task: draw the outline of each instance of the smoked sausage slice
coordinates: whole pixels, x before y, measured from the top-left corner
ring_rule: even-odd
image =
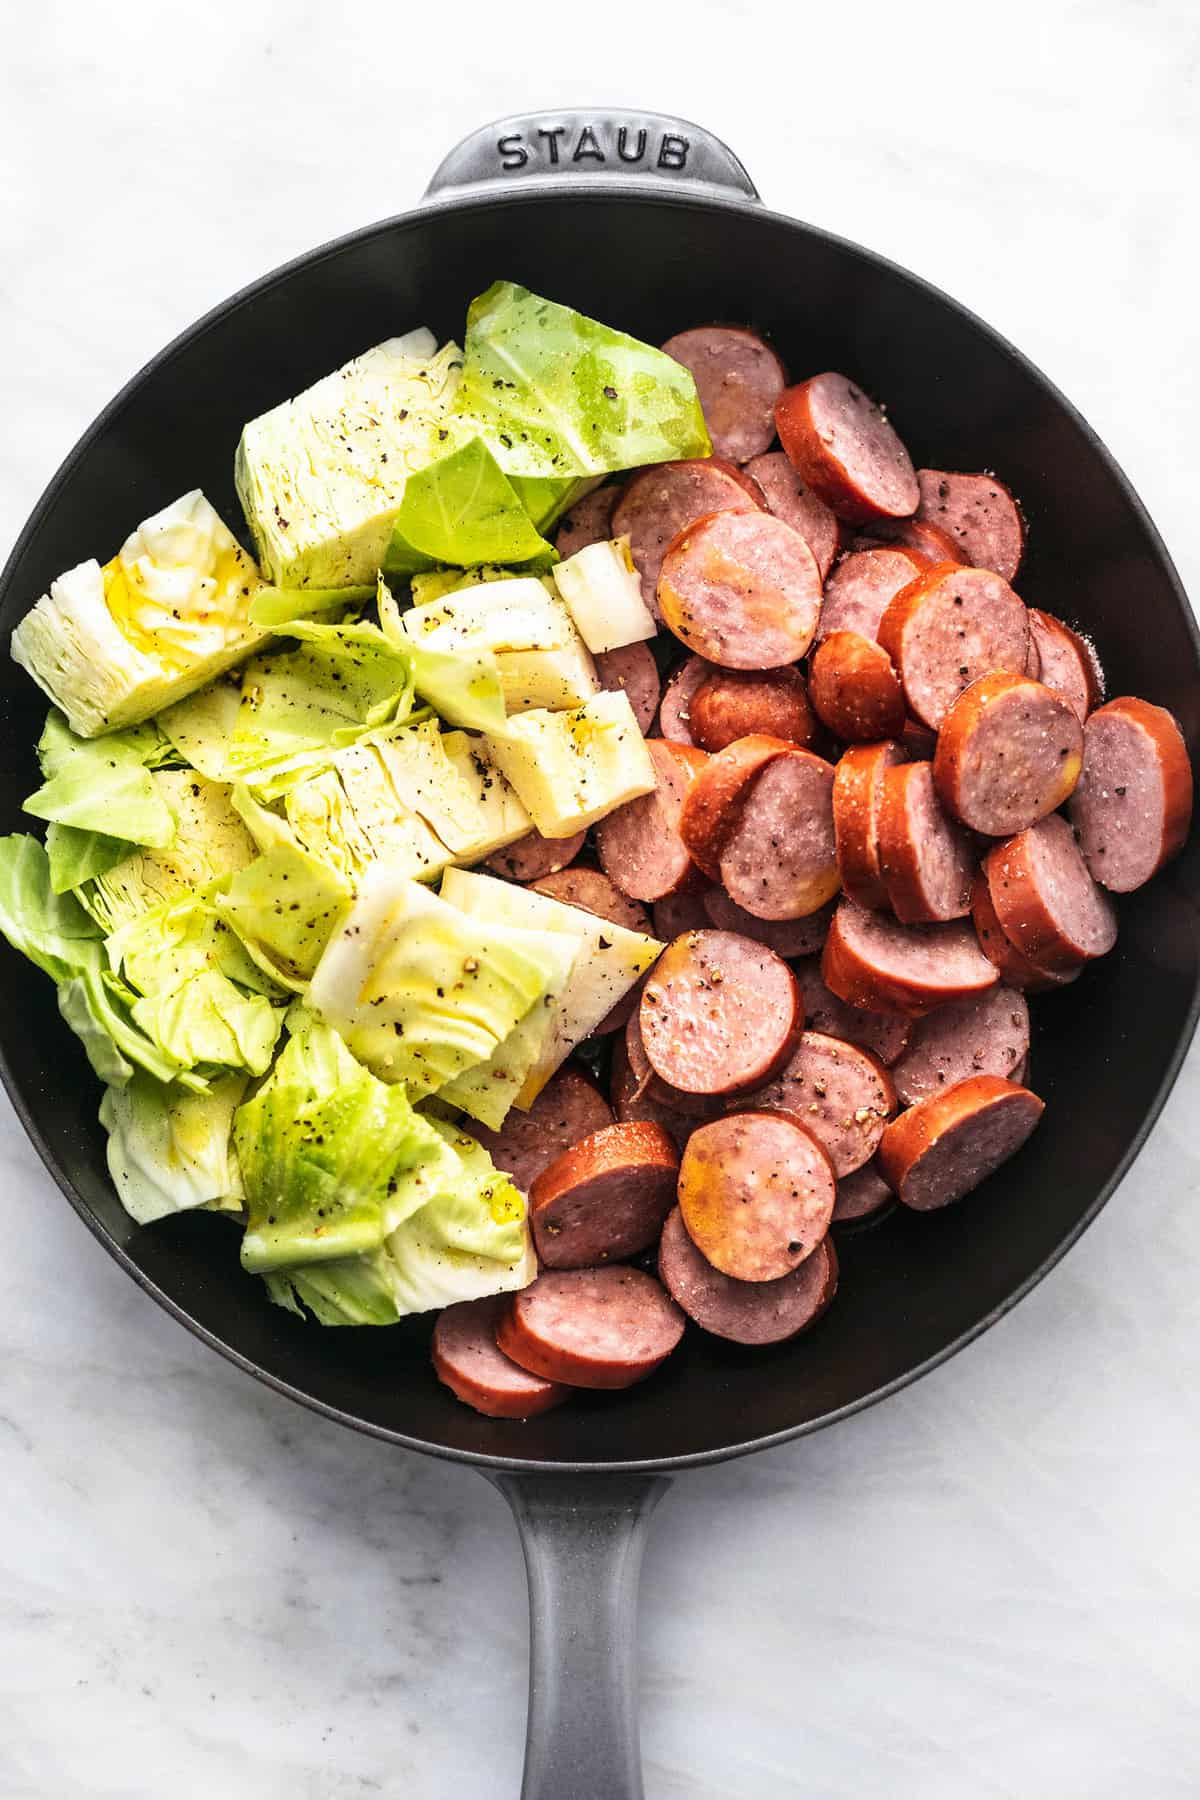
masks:
[[[880,1173],[877,1163],[873,1161],[839,1181],[833,1216],[833,1225],[855,1222],[873,1218],[892,1205],[894,1197],[890,1188]]]
[[[542,1267],[562,1269],[585,1268],[633,1256],[655,1241],[674,1202],[679,1160],[673,1140],[661,1125],[649,1122],[619,1122],[603,1128],[562,1153],[539,1174],[529,1193],[529,1218],[534,1242]]]
[[[717,753],[742,737],[764,734],[805,747],[811,746],[818,733],[802,673],[794,665],[779,670],[758,672],[712,669],[694,690],[690,702],[688,728],[693,738],[706,752]]]
[[[692,1096],[729,1094],[763,1085],[788,1061],[804,1025],[797,980],[785,962],[766,947],[727,931],[700,931],[678,939],[666,949],[646,979],[638,1015],[642,1044],[654,1072],[672,1088]]]
[[[653,935],[664,943],[669,943],[686,932],[707,929],[712,922],[706,906],[708,888],[702,883],[694,889],[690,888],[655,903],[652,908]]]
[[[495,1335],[499,1317],[507,1304],[506,1296],[489,1296],[445,1307],[435,1322],[431,1343],[432,1362],[438,1379],[466,1404],[488,1417],[519,1419],[533,1417],[562,1403],[569,1395],[569,1387],[531,1374],[516,1364],[497,1347]]]
[[[849,1005],[831,992],[821,977],[819,957],[813,956],[796,962],[794,970],[801,992],[807,1029],[865,1048],[887,1067],[894,1065],[907,1048],[913,1028],[910,1020],[902,1014],[868,1011]]]
[[[691,655],[670,674],[665,686],[659,710],[658,734],[668,740],[689,745],[697,744],[690,727],[690,709],[692,698],[699,687],[714,670],[714,665],[699,656]]]
[[[942,721],[932,767],[938,793],[951,814],[971,829],[989,836],[1008,836],[1023,830],[1060,807],[1076,787],[1082,762],[1083,735],[1078,718],[1066,700],[1039,681],[1006,671],[985,676],[961,693]]]
[[[856,632],[842,630],[824,637],[810,664],[809,687],[812,706],[820,720],[837,737],[846,742],[872,742],[895,737],[903,730],[906,714],[904,691],[888,654],[879,643]]]
[[[1059,619],[1039,609],[1029,609],[1031,645],[1037,656],[1037,676],[1046,686],[1066,700],[1082,725],[1092,710],[1101,704],[1104,696],[1104,679],[1098,657],[1091,644]]]
[[[661,566],[668,547],[681,531],[698,519],[720,511],[761,511],[760,491],[733,466],[715,457],[662,464],[645,468],[627,483],[612,518],[612,534],[629,537],[631,557],[641,579],[643,600],[655,618],[659,619],[657,588]]]
[[[661,684],[654,656],[645,642],[636,642],[594,655],[594,662],[601,689],[608,691],[624,691],[628,697],[642,735],[649,734],[660,703]]]
[[[572,505],[559,521],[555,538],[555,548],[564,561],[589,545],[611,539],[613,514],[622,492],[619,485],[608,485],[593,489]]]
[[[816,561],[823,581],[827,579],[839,546],[840,532],[837,517],[801,478],[783,452],[777,451],[755,457],[745,465],[745,473],[752,477],[762,492],[769,511],[786,522],[805,539]]]
[[[654,902],[697,882],[696,871],[679,829],[685,801],[696,778],[708,762],[703,750],[660,739],[650,739],[645,742],[658,779],[655,789],[624,804],[601,820],[596,829],[596,847],[604,872],[631,899]]]
[[[768,919],[800,918],[817,911],[831,899],[839,887],[832,804],[834,767],[812,753],[765,735],[752,735],[737,741],[711,758],[690,789],[680,821],[680,833],[694,861],[711,879],[722,882],[733,901],[756,916]]]
[[[891,601],[921,573],[926,565],[923,560],[906,549],[888,546],[852,553],[842,558],[828,580],[817,632],[817,642],[836,631],[853,630],[872,640],[876,638],[880,623]]]
[[[924,468],[917,471],[920,497],[918,517],[939,527],[960,545],[963,560],[977,567],[994,571],[1010,583],[1015,578],[1023,553],[1025,529],[1021,511],[1009,489],[992,475],[954,472]]]
[[[636,1098],[649,1098],[695,1120],[713,1117],[723,1104],[719,1096],[703,1093],[685,1092],[673,1087],[656,1073],[646,1052],[641,1032],[640,1009],[635,1009],[627,1023],[623,1039],[631,1077],[636,1084],[633,1093]]]
[[[1003,578],[988,570],[939,563],[917,578],[891,601],[880,624],[878,638],[899,672],[910,713],[931,730],[938,731],[954,700],[973,682],[999,669],[1024,674],[1028,660],[1029,631],[1025,606]]]
[[[966,566],[971,560],[960,545],[943,528],[917,516],[880,529],[887,542],[903,546],[929,566],[946,561]]]
[[[539,1172],[563,1150],[613,1122],[612,1111],[594,1083],[579,1069],[567,1066],[552,1077],[527,1112],[513,1107],[497,1132],[472,1121],[471,1134],[488,1150],[496,1167],[510,1174],[516,1186],[527,1194]]]
[[[610,1083],[610,1092],[613,1109],[618,1120],[625,1122],[646,1122],[662,1127],[680,1151],[699,1122],[696,1117],[670,1104],[661,1096],[666,1087],[655,1078],[649,1083],[636,1075],[632,1068],[624,1037],[619,1037],[614,1041]]]
[[[934,785],[933,766],[927,762],[907,762],[885,771],[879,813],[879,864],[889,901],[898,919],[907,924],[943,921],[967,916],[976,864],[974,845],[967,832],[944,811]]]
[[[823,945],[833,913],[832,903],[815,913],[797,919],[765,920],[748,912],[734,902],[722,888],[714,886],[706,891],[703,898],[705,916],[703,924],[738,933],[765,945],[786,959],[815,955]]]
[[[853,523],[908,516],[916,511],[921,495],[909,453],[877,404],[846,376],[828,371],[784,391],[776,405],[776,424],[782,446],[799,475],[840,518]]]
[[[789,1063],[770,1084],[734,1104],[756,1112],[784,1112],[800,1121],[824,1148],[838,1180],[866,1164],[876,1153],[885,1125],[896,1107],[896,1090],[884,1065],[865,1048],[816,1031],[805,1030]]]
[[[836,1252],[828,1235],[796,1269],[775,1281],[749,1282],[736,1280],[713,1268],[689,1236],[678,1207],[668,1217],[660,1240],[658,1263],[660,1280],[684,1312],[701,1328],[717,1336],[748,1346],[783,1342],[811,1326],[828,1308],[836,1292],[838,1273]]]
[[[835,1181],[828,1157],[814,1135],[796,1121],[780,1113],[748,1112],[732,1114],[696,1129],[683,1152],[679,1181],[679,1206],[688,1235],[709,1263],[725,1274],[742,1281],[767,1282],[786,1276],[813,1252],[827,1233],[835,1200]]]
[[[1029,1008],[1022,992],[1001,984],[983,994],[942,1007],[915,1023],[909,1048],[893,1067],[892,1075],[898,1097],[904,1106],[916,1103],[977,1074],[991,1074],[1017,1080],[1030,1045]]]
[[[528,1287],[515,1294],[502,1311],[496,1333],[499,1348],[522,1367],[548,1380],[591,1389],[621,1389],[650,1376],[678,1344],[685,1326],[685,1316],[654,1278],[631,1267],[611,1265],[592,1269],[545,1271]]]
[[[1082,965],[1066,971],[1055,971],[1031,962],[1007,937],[1001,926],[993,905],[986,875],[981,871],[976,877],[972,894],[972,918],[981,948],[996,967],[1004,982],[1017,989],[1028,992],[1053,990],[1075,980],[1081,971]]]
[[[549,874],[529,884],[533,890],[643,935],[653,935],[650,917],[645,907],[622,892],[608,876],[599,870],[576,863],[569,868]]]
[[[863,907],[883,908],[889,903],[880,865],[879,844],[879,823],[885,773],[905,762],[905,753],[896,741],[848,748],[836,765],[832,793],[836,856],[843,888],[848,896]]]
[[[778,356],[762,338],[746,328],[720,325],[710,325],[682,331],[662,345],[663,351],[691,371],[715,455],[741,465],[768,450],[775,437],[774,407],[786,384],[786,373]]]
[[[822,957],[822,978],[834,994],[851,1005],[878,1011],[897,1011],[916,1018],[947,1002],[979,992],[995,984],[999,973],[981,949],[968,921],[924,925],[907,925],[845,899],[836,911]]]
[[[485,866],[500,875],[514,881],[526,884],[563,869],[572,863],[583,847],[587,834],[579,833],[563,838],[546,838],[535,830],[487,858]]]
[[[990,850],[983,865],[992,904],[1003,933],[1031,963],[1052,971],[1067,971],[1110,950],[1116,941],[1117,919],[1111,900],[1093,881],[1066,819],[1054,815]]]
[[[1092,877],[1112,892],[1127,893],[1139,888],[1182,848],[1188,834],[1193,801],[1193,777],[1186,746],[1175,718],[1163,708],[1134,697],[1120,697],[1094,711],[1085,723],[1082,773],[1068,810],[1079,846]]]
[[[952,1203],[973,1190],[1022,1147],[1039,1121],[1045,1105],[1033,1092],[993,1075],[977,1075],[914,1105],[892,1122],[884,1133],[879,1155],[880,1169],[902,1203],[915,1210],[930,1211]]]
[[[690,650],[723,667],[754,671],[774,669],[796,662],[809,649],[818,621],[822,598],[821,574],[806,541],[782,520],[762,511],[725,511],[703,517],[683,528],[663,557],[658,584],[658,604],[662,621]]]

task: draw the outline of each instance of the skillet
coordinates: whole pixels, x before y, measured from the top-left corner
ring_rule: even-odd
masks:
[[[309,1327],[265,1301],[258,1284],[239,1275],[226,1220],[193,1214],[139,1230],[119,1207],[107,1177],[92,1076],[33,967],[1,945],[7,1003],[0,1015],[0,1072],[22,1122],[63,1193],[107,1250],[145,1291],[198,1337],[277,1391],[357,1430],[477,1468],[505,1492],[518,1522],[529,1572],[532,1651],[524,1800],[636,1800],[642,1795],[635,1688],[636,1587],[646,1524],[672,1473],[753,1451],[823,1427],[892,1393],[970,1342],[1030,1291],[1094,1219],[1137,1155],[1177,1075],[1200,1009],[1200,845],[1196,840],[1149,887],[1121,902],[1117,952],[1035,1009],[1034,1082],[1049,1115],[1026,1149],[963,1206],[933,1216],[903,1212],[840,1240],[842,1291],[827,1318],[802,1340],[751,1353],[698,1334],[643,1388],[582,1398],[524,1425],[485,1419],[456,1403],[431,1375],[426,1318],[381,1333]],[[1194,760],[1200,741],[1200,642],[1182,586],[1148,515],[1109,453],[1070,404],[1020,353],[937,289],[852,243],[765,210],[743,166],[702,128],[652,113],[565,112],[501,120],[468,137],[441,165],[420,208],[312,251],[225,302],[164,350],[119,394],[71,452],[31,516],[0,578],[0,629],[5,635],[60,570],[114,547],[130,523],[198,484],[226,519],[237,520],[232,455],[243,423],[378,340],[423,321],[444,338],[459,329],[466,300],[496,278],[509,277],[654,342],[708,319],[742,321],[768,334],[796,375],[841,368],[885,400],[918,465],[996,469],[1021,497],[1031,527],[1021,597],[1082,625],[1095,640],[1114,691],[1140,693],[1177,714]],[[33,751],[46,703],[7,657],[0,664],[0,830],[24,829],[20,800],[37,782]]]

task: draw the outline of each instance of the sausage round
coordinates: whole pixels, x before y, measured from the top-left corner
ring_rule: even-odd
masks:
[[[485,866],[500,875],[517,882],[527,884],[567,867],[582,850],[587,834],[579,833],[563,838],[546,838],[535,830],[486,859]]]
[[[686,932],[707,929],[712,921],[706,908],[707,888],[702,883],[695,888],[689,888],[656,902],[652,907],[653,935],[665,944]]]
[[[742,1281],[767,1282],[786,1276],[816,1249],[828,1230],[835,1200],[835,1182],[828,1156],[813,1134],[798,1122],[780,1113],[748,1112],[731,1114],[695,1130],[682,1155],[679,1182],[679,1206],[687,1233],[708,1262],[723,1273]]]
[[[809,649],[819,617],[822,595],[820,571],[804,539],[784,522],[763,511],[725,511],[698,519],[680,532],[663,557],[658,585],[658,603],[663,622],[690,650],[723,667],[757,671],[777,668],[796,662]]]
[[[645,741],[658,780],[654,790],[627,802],[605,817],[596,827],[596,847],[604,871],[629,898],[648,902],[657,901],[695,882],[696,871],[680,833],[680,819],[688,792],[707,759],[701,750],[657,738]]]
[[[866,1220],[875,1217],[891,1205],[894,1197],[890,1188],[880,1173],[877,1164],[873,1161],[838,1182],[833,1218],[834,1225]]]
[[[832,810],[833,766],[809,752],[797,749],[773,760],[755,778],[724,845],[718,872],[731,900],[758,918],[776,921],[807,917],[821,910],[840,888]]]
[[[966,566],[971,560],[960,545],[946,530],[918,515],[883,528],[886,542],[905,547],[929,566],[946,561]]]
[[[1025,606],[1003,578],[988,570],[938,564],[920,576],[891,601],[880,624],[878,638],[898,670],[910,712],[929,729],[937,732],[956,697],[973,682],[999,669],[1024,674],[1028,655],[1029,631]]]
[[[832,796],[836,854],[842,885],[847,895],[863,907],[882,908],[889,904],[879,861],[879,822],[885,776],[889,770],[904,763],[906,754],[897,742],[883,742],[878,744],[853,746],[844,753],[835,768]]]
[[[661,956],[645,982],[638,1016],[643,1047],[655,1074],[684,1095],[721,1095],[762,1086],[787,1062],[804,1027],[798,986],[788,964],[766,947],[727,931],[700,931],[676,940]]]
[[[1082,855],[1093,878],[1113,892],[1128,893],[1140,887],[1182,848],[1188,834],[1193,801],[1193,778],[1187,750],[1177,722],[1167,710],[1140,699],[1122,696],[1093,712],[1085,725],[1082,772],[1068,811]]]
[[[606,541],[613,535],[612,522],[614,510],[621,497],[621,486],[611,484],[593,489],[569,507],[559,520],[555,538],[555,548],[564,560],[594,543]]]
[[[989,850],[983,865],[992,904],[1003,933],[1031,963],[1052,971],[1065,971],[1110,951],[1116,941],[1117,923],[1113,904],[1092,879],[1067,821],[1057,814]]]
[[[854,552],[842,558],[828,579],[817,634],[818,642],[838,630],[853,630],[872,640],[876,638],[880,623],[891,601],[921,573],[925,566],[924,561],[906,549],[889,546]]]
[[[646,642],[636,642],[594,655],[594,662],[601,689],[609,691],[624,691],[628,697],[640,730],[644,735],[650,732],[660,701],[661,685],[657,665]]]
[[[775,438],[774,405],[786,385],[786,373],[778,356],[758,334],[741,327],[712,325],[688,329],[670,338],[661,349],[691,371],[715,455],[742,464],[766,451]]]
[[[585,1268],[635,1255],[655,1241],[674,1202],[679,1163],[674,1141],[660,1124],[645,1122],[615,1122],[564,1151],[538,1175],[529,1193],[529,1217],[534,1242],[542,1267],[561,1269]]]
[[[761,1345],[785,1341],[811,1326],[828,1308],[836,1292],[838,1273],[836,1250],[827,1236],[795,1270],[774,1281],[742,1282],[715,1269],[691,1240],[678,1207],[666,1220],[659,1247],[658,1268],[660,1280],[684,1312],[702,1329],[738,1344]]]
[[[666,551],[678,534],[697,519],[724,510],[739,512],[762,510],[753,485],[745,483],[736,469],[717,458],[678,461],[645,468],[627,483],[612,518],[612,534],[630,538],[630,554],[641,579],[643,600],[655,618],[659,618],[657,591],[660,570]]]
[[[852,523],[907,516],[915,512],[921,496],[916,475],[907,450],[877,404],[846,376],[828,371],[784,391],[776,406],[776,424],[782,446],[799,475],[840,518]]]
[[[693,692],[690,702],[688,728],[697,745],[714,754],[746,735],[764,734],[808,748],[818,734],[802,673],[793,665],[778,670],[759,672],[712,669]]]
[[[499,1348],[520,1366],[546,1379],[588,1389],[621,1389],[652,1375],[677,1345],[685,1327],[685,1315],[652,1277],[634,1268],[612,1265],[593,1269],[547,1271],[513,1297],[501,1313],[496,1335]]]
[[[699,656],[689,655],[670,675],[665,685],[659,710],[658,735],[668,740],[694,746],[697,742],[691,732],[690,713],[691,701],[697,689],[714,670],[714,666]]]
[[[594,1083],[577,1068],[565,1067],[552,1077],[527,1111],[512,1108],[497,1132],[472,1121],[471,1133],[490,1154],[496,1167],[508,1173],[517,1187],[527,1194],[538,1174],[565,1149],[613,1122],[612,1111]]]
[[[619,1121],[651,1123],[662,1128],[680,1151],[700,1121],[696,1116],[672,1104],[665,1098],[666,1088],[652,1073],[648,1081],[633,1069],[624,1036],[618,1036],[614,1042],[610,1079],[610,1094],[613,1109]],[[706,1109],[707,1116],[711,1116],[711,1109]]]
[[[498,1348],[495,1335],[499,1318],[507,1303],[505,1296],[489,1296],[445,1307],[436,1320],[431,1339],[432,1362],[438,1379],[466,1404],[488,1417],[524,1420],[561,1404],[569,1395],[569,1387],[531,1374],[516,1364]]]
[[[836,516],[799,476],[784,453],[779,451],[757,456],[746,464],[745,472],[754,479],[764,496],[768,510],[793,528],[804,538],[813,554],[823,581],[827,578],[839,547],[840,531]]]
[[[641,934],[653,935],[650,917],[645,907],[622,892],[610,878],[599,870],[577,863],[569,868],[554,872],[529,884],[533,890]]]
[[[721,887],[708,888],[703,897],[704,924],[741,934],[767,946],[785,959],[813,955],[821,950],[833,913],[832,903],[815,913],[797,919],[765,920],[757,917],[735,903]]]
[[[1031,645],[1037,656],[1037,678],[1069,704],[1082,725],[1093,709],[1101,704],[1104,696],[1103,673],[1094,647],[1062,621],[1042,610],[1030,608],[1029,615]]]
[[[962,560],[980,568],[993,571],[1010,583],[1015,577],[1024,551],[1025,527],[1019,507],[1008,487],[991,475],[921,469],[917,471],[920,499],[917,517],[935,524],[961,546]]]
[[[885,1126],[896,1107],[896,1091],[887,1070],[879,1060],[862,1047],[816,1031],[805,1030],[791,1059],[771,1083],[735,1104],[755,1112],[785,1112],[803,1124],[824,1148],[838,1180],[864,1165],[874,1156]]]
[[[1075,979],[1081,971],[1082,964],[1069,971],[1054,971],[1033,963],[1008,939],[1001,926],[993,905],[986,875],[981,871],[976,877],[972,894],[972,918],[980,945],[994,965],[1005,983],[1024,992],[1047,991],[1060,987]]]
[[[1024,1145],[1044,1111],[1043,1102],[1030,1091],[993,1075],[977,1075],[922,1101],[902,1113],[885,1131],[879,1154],[880,1169],[901,1202],[914,1210],[926,1211],[949,1205],[974,1189]]]
[[[879,858],[881,874],[893,912],[905,924],[930,923],[967,916],[977,859],[971,837],[943,809],[934,784],[933,765],[927,762],[907,762],[885,771],[879,813]]]
[[[906,708],[903,690],[888,653],[876,642],[856,632],[842,630],[826,635],[811,660],[809,682],[811,702],[816,714],[835,736],[847,742],[873,742],[896,736],[904,727]]]
[[[947,713],[940,730],[932,767],[938,793],[951,814],[973,830],[989,836],[1008,836],[1027,828],[1062,805],[1077,785],[1082,761],[1083,735],[1078,718],[1064,698],[1027,676],[1006,672],[987,675],[962,692]]]
[[[796,962],[794,970],[801,992],[807,1029],[868,1049],[883,1065],[890,1067],[902,1056],[910,1041],[913,1023],[902,1014],[868,1011],[848,1004],[832,993],[821,978],[819,958],[815,956]]]
[[[755,780],[773,761],[792,752],[795,747],[768,734],[752,734],[738,740],[710,758],[689,791],[680,822],[680,832],[695,863],[713,881],[721,880],[721,858],[734,827],[740,818]]]
[[[969,922],[959,920],[931,925],[908,925],[844,899],[836,911],[822,957],[822,978],[834,994],[848,1003],[868,1010],[901,1012],[916,1018],[943,1004],[993,986],[999,975],[981,949]]]
[[[902,1105],[911,1105],[979,1073],[1017,1080],[1030,1043],[1029,1009],[1023,993],[1002,983],[978,996],[944,1006],[915,1023],[909,1048],[891,1070],[896,1092]]]

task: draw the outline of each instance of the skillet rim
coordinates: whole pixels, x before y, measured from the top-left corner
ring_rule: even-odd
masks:
[[[128,379],[75,442],[37,500],[0,573],[0,607],[28,544],[54,507],[69,477],[89,454],[110,421],[173,356],[289,278],[357,246],[437,214],[536,206],[544,199],[568,194],[578,205],[600,200],[644,201],[673,210],[752,216],[859,258],[958,314],[1042,388],[1108,468],[1166,577],[1191,644],[1194,663],[1200,669],[1200,629],[1175,565],[1149,512],[1118,462],[1089,422],[1038,366],[985,320],[931,282],[858,242],[742,198],[661,188],[643,179],[596,177],[582,184],[568,177],[549,177],[508,189],[459,192],[426,199],[419,206],[327,241],[282,263],[214,306],[172,339]],[[497,1473],[571,1475],[670,1473],[738,1458],[806,1436],[862,1412],[922,1378],[972,1343],[1015,1308],[1060,1262],[1107,1204],[1143,1148],[1173,1088],[1200,1021],[1200,985],[1198,981],[1164,1075],[1118,1165],[1080,1217],[1044,1260],[995,1307],[933,1354],[867,1394],[802,1423],[754,1438],[664,1458],[547,1460],[502,1456],[464,1449],[400,1432],[320,1399],[255,1362],[202,1323],[152,1280],[108,1231],[67,1178],[41,1132],[10,1069],[4,1042],[9,1025],[0,1019],[0,1078],[18,1119],[51,1178],[94,1237],[144,1292],[202,1343],[275,1392],[332,1421],[409,1450]]]

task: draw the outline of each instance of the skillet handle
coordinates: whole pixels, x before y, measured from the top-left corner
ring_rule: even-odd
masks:
[[[643,1800],[637,1696],[637,1612],[638,1582],[649,1518],[670,1483],[657,1476],[571,1476],[506,1474],[489,1477],[509,1501],[520,1535],[528,1575],[531,1644],[527,1736],[521,1800]]]
[[[689,122],[658,113],[596,109],[568,109],[561,111],[507,117],[480,128],[458,144],[440,164],[426,191],[425,200],[462,194],[473,189],[519,188],[536,182],[539,186],[611,182],[661,187],[667,184],[757,203],[758,191],[739,159],[717,136]]]

